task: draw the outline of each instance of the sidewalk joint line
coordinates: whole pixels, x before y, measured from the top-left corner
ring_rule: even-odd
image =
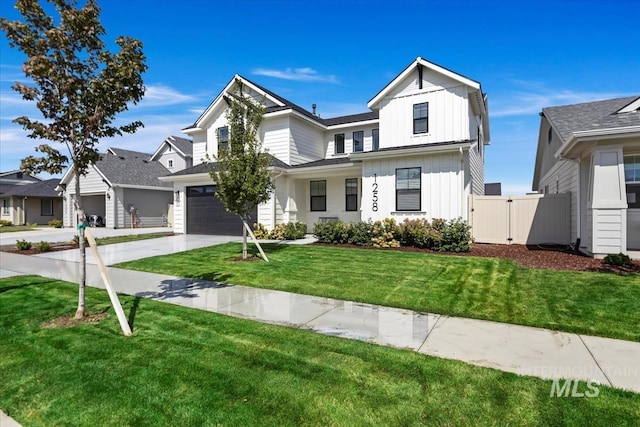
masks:
[[[598,361],[593,354],[591,350],[584,341],[581,334],[576,334],[580,339],[584,346],[587,350],[590,355],[598,368],[602,373],[608,382],[609,382],[609,386],[614,387],[615,387],[603,368],[600,365]]]

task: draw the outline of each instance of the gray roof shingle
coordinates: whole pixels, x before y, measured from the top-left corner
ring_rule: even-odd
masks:
[[[212,169],[217,171],[217,162],[212,162],[211,164],[204,162],[205,163],[200,163],[189,168],[184,169],[171,174],[171,176],[179,176],[197,174],[204,173],[208,173]],[[271,155],[267,154],[271,159],[271,166],[280,168],[287,169],[291,168],[291,166]]]
[[[169,171],[160,163],[156,161],[149,161],[151,154],[115,148],[110,148],[110,151],[117,154],[106,153],[101,155],[100,159],[95,165],[98,170],[114,185],[160,187],[171,188],[173,184],[160,181],[158,177],[169,175]]]
[[[574,132],[623,127],[640,125],[640,113],[636,112],[632,112],[616,114],[616,112],[638,99],[638,94],[636,96],[584,103],[561,106],[543,108],[542,113],[548,120],[564,141],[568,140]]]
[[[60,197],[55,189],[60,182],[60,179],[48,179],[48,180],[37,182],[30,184],[15,186],[4,193],[3,196],[37,197],[57,198]]]
[[[187,156],[193,156],[193,145],[192,140],[176,136],[171,136],[167,139],[178,149]]]

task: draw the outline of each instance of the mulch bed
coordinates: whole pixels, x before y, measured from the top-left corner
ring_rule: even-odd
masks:
[[[604,272],[610,272],[620,274],[640,273],[640,261],[635,260],[630,267],[613,266],[604,263],[602,259],[596,259],[575,252],[564,246],[509,245],[487,244],[473,244],[470,251],[461,253],[437,252],[430,250],[411,247],[390,248],[385,250],[395,250],[411,252],[417,252],[463,256],[470,256],[500,258],[514,260],[518,265],[528,268],[581,271]],[[350,245],[339,245],[343,247],[363,248],[362,246]],[[316,243],[314,245],[331,246],[337,246],[328,244]]]
[[[18,250],[15,245],[8,245],[0,247],[0,251],[20,254],[25,255],[29,255],[38,254],[46,252],[65,251],[63,250],[75,249],[80,248],[78,244],[63,242],[61,243],[50,243],[50,249],[47,251],[41,251],[35,248],[35,244],[30,250]]]
[[[105,312],[99,312],[95,313],[85,313],[85,316],[81,319],[75,319],[75,314],[67,315],[52,319],[42,323],[40,326],[42,328],[69,328],[77,326],[84,323],[94,324],[99,322],[103,320],[109,316],[109,314]]]

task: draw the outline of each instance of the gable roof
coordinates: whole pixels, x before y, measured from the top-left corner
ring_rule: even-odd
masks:
[[[145,187],[149,187],[170,188],[172,186],[158,180],[159,177],[169,175],[169,171],[159,162],[150,160],[152,154],[111,147],[104,153],[100,155],[100,159],[92,166],[97,173],[111,186],[117,186],[134,188]],[[70,167],[63,176],[61,183],[66,184],[73,178],[71,171],[74,168]]]
[[[55,189],[60,182],[60,179],[50,179],[25,185],[14,186],[3,194],[3,196],[37,197],[41,197],[56,198],[61,197]]]
[[[158,180],[159,177],[168,175],[169,171],[160,163],[155,161],[150,161],[151,154],[114,148],[110,148],[111,153],[116,153],[116,155],[107,153],[103,154],[100,159],[94,166],[109,182],[112,186],[155,187],[170,187],[172,186]]]
[[[150,158],[150,160],[155,160],[158,155],[163,149],[166,145],[170,145],[177,151],[185,158],[192,157],[193,153],[193,144],[192,140],[175,136],[170,136],[164,140]]]
[[[217,162],[206,163],[208,162],[203,162],[188,168],[181,170],[167,176],[180,176],[207,173],[211,170],[217,170]],[[267,153],[267,155],[271,161],[269,166],[284,169],[289,169],[292,167],[274,156]]]
[[[629,97],[561,106],[543,108],[542,113],[561,137],[563,141],[569,140],[575,132],[619,128],[640,125],[640,115],[637,111],[619,112],[621,110],[640,99],[639,95]]]
[[[430,62],[420,57],[418,57],[399,74],[370,100],[367,104],[369,108],[374,109],[374,106],[380,102],[390,92],[416,68],[420,67],[424,67],[461,83],[474,89],[481,90],[480,83],[476,81],[432,62]]]

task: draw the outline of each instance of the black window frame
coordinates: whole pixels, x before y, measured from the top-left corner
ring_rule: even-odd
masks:
[[[551,144],[553,139],[553,128],[551,127],[549,127],[547,136],[548,138],[548,144]]]
[[[41,201],[41,216],[53,216],[54,214],[53,199],[42,198]],[[46,212],[45,209],[45,202],[48,202],[48,209]]]
[[[363,152],[364,150],[364,131],[354,131],[352,135],[352,152]],[[358,139],[356,139],[356,134],[358,137]],[[357,141],[359,142],[357,145]]]
[[[372,130],[372,150],[375,151],[379,150],[379,129],[377,128],[373,129]]]
[[[173,168],[174,166],[174,160],[172,159],[168,159],[167,162],[167,168]]]
[[[627,196],[627,205],[629,209],[636,209],[640,208],[640,176],[637,176],[640,172],[639,164],[640,166],[640,155],[628,155],[623,157],[624,172],[625,180],[625,188],[626,194],[635,194],[635,202],[629,202]],[[633,177],[630,177],[630,171],[632,171]]]
[[[222,149],[226,149],[228,147],[229,139],[229,130],[228,126],[223,126],[216,129],[216,133],[218,141],[218,152]],[[226,135],[225,139],[222,138],[222,131],[225,131]]]
[[[345,181],[345,211],[349,212],[358,211],[358,178],[346,178]]]
[[[429,104],[430,103],[426,102],[421,103],[413,104],[413,134],[424,134],[429,132],[429,123],[428,119],[429,115]],[[423,105],[425,107],[424,111],[425,115],[423,117],[421,109]],[[424,122],[424,130],[421,126],[418,130],[417,126]]]
[[[345,135],[344,133],[334,134],[334,148],[335,154],[344,154],[345,152]]]
[[[421,211],[421,196],[422,178],[421,167],[411,167],[409,168],[397,168],[395,172],[396,182],[395,187],[396,185],[396,211],[401,212],[412,212]],[[413,195],[417,194],[417,199],[418,203],[416,207],[408,208],[404,206],[400,206],[400,197],[405,196]],[[411,170],[417,171],[418,175],[418,188],[399,188],[399,183],[406,181],[408,187],[410,186],[411,180],[416,178],[411,178]],[[399,176],[405,174],[400,171],[408,171],[406,178]]]
[[[315,180],[310,182],[310,212],[326,212],[326,199],[327,195],[326,180]],[[320,206],[316,205],[320,202]]]

